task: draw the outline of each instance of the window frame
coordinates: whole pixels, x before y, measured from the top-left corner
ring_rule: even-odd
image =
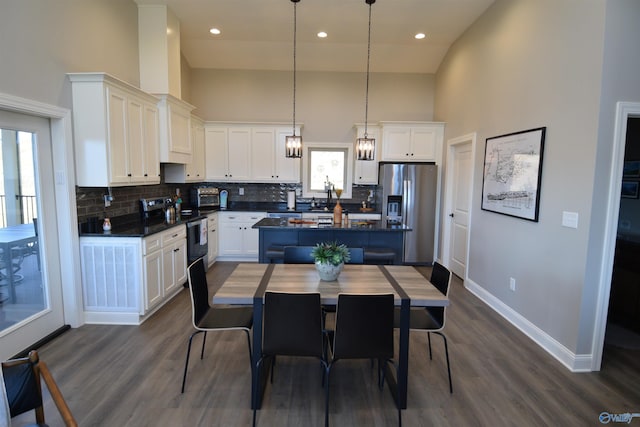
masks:
[[[322,199],[327,197],[327,192],[323,191],[319,192],[310,189],[311,179],[310,180],[311,164],[311,152],[315,150],[318,151],[343,151],[345,152],[345,174],[344,179],[345,187],[342,192],[341,199],[352,199],[353,173],[354,162],[353,157],[353,143],[329,142],[303,142],[303,172],[302,176],[303,194],[303,198],[317,198]],[[336,198],[335,193],[333,193],[331,198]]]

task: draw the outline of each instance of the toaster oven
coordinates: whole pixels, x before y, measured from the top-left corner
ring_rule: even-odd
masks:
[[[212,187],[202,187],[200,188],[193,188],[191,191],[191,205],[200,208],[220,208],[220,202],[219,189]]]

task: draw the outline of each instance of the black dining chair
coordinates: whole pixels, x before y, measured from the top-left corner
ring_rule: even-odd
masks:
[[[410,330],[426,332],[427,336],[430,361],[432,358],[431,333],[435,333],[443,338],[448,374],[450,393],[453,393],[452,382],[447,339],[443,332],[445,326],[446,312],[446,307],[413,307],[410,311]],[[430,278],[430,282],[443,294],[448,297],[452,275],[449,270],[438,262],[434,262],[432,272]],[[394,324],[396,328],[400,328],[400,309],[396,307]]]
[[[329,406],[330,376],[332,368],[339,359],[378,359],[378,386],[382,389],[384,382],[384,374],[387,366],[396,367],[392,359],[394,354],[394,294],[374,294],[370,295],[350,294],[339,294],[336,315],[336,327],[331,348],[332,356],[327,368],[325,415],[325,426],[329,426]],[[401,425],[401,411],[398,407],[398,415],[399,425]]]
[[[37,351],[31,350],[27,357],[9,360],[1,363],[9,408],[11,418],[32,410],[35,410],[36,426],[46,427],[41,380],[45,383],[62,419],[65,426],[74,427],[78,425],[72,413],[48,368],[44,361],[40,360]]]
[[[221,307],[211,306],[205,267],[203,258],[199,258],[188,267],[188,281],[191,299],[192,311],[192,323],[196,331],[191,334],[189,339],[182,384],[181,392],[184,393],[192,342],[195,335],[203,333],[202,349],[200,359],[203,359],[207,332],[235,330],[241,330],[246,332],[249,351],[249,357],[251,362],[251,349],[250,332],[253,322],[253,308],[244,306]]]
[[[321,302],[319,293],[293,293],[265,292],[264,301],[262,354],[255,366],[255,375],[260,376],[261,369],[267,359],[275,360],[275,356],[313,357],[319,359],[323,367],[323,378],[327,368],[326,351],[327,347],[325,335],[322,328]],[[256,426],[256,409],[253,411],[253,425]],[[273,382],[274,367],[272,363],[271,380]],[[258,396],[254,396],[254,401],[257,401]]]

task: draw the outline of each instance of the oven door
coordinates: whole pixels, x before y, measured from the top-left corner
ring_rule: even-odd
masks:
[[[202,219],[194,220],[187,222],[187,253],[188,263],[190,264],[199,258],[204,257],[205,270],[208,266],[208,261],[207,257],[208,251],[208,235],[206,225],[206,219]]]

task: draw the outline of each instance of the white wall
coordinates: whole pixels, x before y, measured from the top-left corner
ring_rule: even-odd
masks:
[[[436,76],[435,120],[447,122],[445,139],[477,131],[480,144],[477,149],[470,256],[468,262],[470,280],[498,302],[547,336],[556,347],[576,355],[587,350],[578,344],[582,294],[584,289],[591,216],[594,170],[596,162],[605,16],[605,2],[597,0],[499,0],[452,46]],[[540,215],[537,223],[480,210],[485,138],[541,126],[547,127],[540,195]],[[561,227],[562,211],[578,212],[579,224],[577,229]],[[517,280],[517,292],[509,291],[509,277]]]
[[[131,0],[0,0],[0,51],[2,55],[0,70],[0,92],[71,108],[70,86],[65,74],[69,72],[104,71],[134,85],[139,86],[137,15],[137,5]]]
[[[206,120],[227,121],[292,122],[293,79],[292,72],[228,70],[191,69],[191,81],[190,102],[197,107],[195,114]],[[318,142],[351,142],[354,138],[353,124],[364,122],[366,77],[365,73],[297,72],[296,107],[296,123],[304,123],[303,134],[304,140]],[[400,121],[405,120],[428,121],[433,120],[434,76],[429,74],[411,74],[371,73],[369,88],[369,123],[384,120]]]

